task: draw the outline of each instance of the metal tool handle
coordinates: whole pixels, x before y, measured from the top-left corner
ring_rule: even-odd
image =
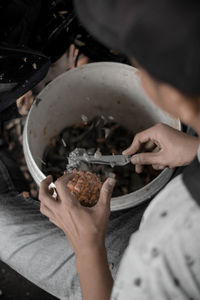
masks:
[[[114,167],[115,166],[123,166],[131,162],[131,156],[121,155],[102,155],[101,157],[97,158],[96,157],[91,155],[86,155],[88,156],[79,156],[76,158],[77,160],[87,162],[87,163],[100,164],[110,165]]]

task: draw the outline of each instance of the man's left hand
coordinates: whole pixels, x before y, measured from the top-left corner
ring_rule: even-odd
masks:
[[[49,186],[52,181],[52,176],[48,176],[40,185],[39,198],[41,202],[41,213],[48,217],[51,222],[64,231],[77,257],[80,252],[86,252],[92,249],[100,248],[104,247],[105,234],[110,213],[110,201],[113,189],[115,184],[115,180],[109,177],[104,183],[101,190],[99,199],[96,205],[91,208],[83,207],[76,198],[67,188],[67,182],[72,179],[73,175],[66,174],[58,179],[55,183],[57,194],[57,200],[52,195]]]

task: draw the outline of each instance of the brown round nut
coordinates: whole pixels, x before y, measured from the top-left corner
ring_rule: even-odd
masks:
[[[88,171],[86,172],[74,170],[73,173],[75,174],[72,180],[70,180],[67,184],[67,186],[71,193],[75,195],[82,205],[85,206],[91,207],[95,205],[98,201],[102,184],[98,176],[95,174]]]

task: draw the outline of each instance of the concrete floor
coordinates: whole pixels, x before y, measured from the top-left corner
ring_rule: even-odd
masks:
[[[0,300],[56,300],[58,299],[42,290],[32,283],[24,278],[2,262],[0,260]]]

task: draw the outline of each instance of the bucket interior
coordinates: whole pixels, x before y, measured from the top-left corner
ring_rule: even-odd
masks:
[[[81,121],[81,115],[84,114],[90,119],[97,115],[112,116],[116,122],[131,130],[135,133],[139,132],[159,122],[165,123],[175,128],[179,129],[179,121],[174,119],[170,116],[156,107],[148,98],[141,89],[140,82],[136,69],[125,65],[112,63],[98,63],[87,65],[70,71],[61,75],[44,89],[37,98],[29,114],[27,122],[27,139],[31,155],[38,168],[41,168],[43,153],[46,146],[50,138],[59,134],[61,130],[76,123]],[[96,65],[97,67],[91,66]]]

